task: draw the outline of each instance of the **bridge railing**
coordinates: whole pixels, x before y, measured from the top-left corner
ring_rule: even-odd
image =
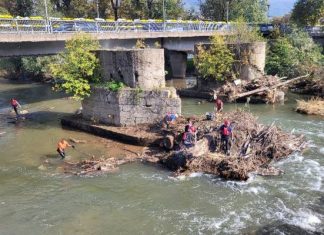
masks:
[[[40,18],[0,18],[0,33],[16,33],[20,34],[25,33],[69,33],[79,31],[98,33],[111,32],[157,32],[172,31],[176,32],[187,31],[224,31],[229,29],[229,25],[224,22],[191,21],[168,20],[164,22],[160,20],[125,20],[121,19],[117,21],[105,20],[68,19],[60,19],[52,18],[48,20]]]

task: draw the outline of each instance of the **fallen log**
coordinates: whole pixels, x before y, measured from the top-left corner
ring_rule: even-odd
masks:
[[[250,91],[235,95],[232,98],[233,100],[248,96],[255,94],[257,94],[265,91],[272,90],[278,87],[284,86],[288,84],[298,80],[301,79],[306,78],[310,75],[308,74],[306,75],[301,76],[282,82],[281,82],[277,84],[273,85],[269,87],[264,87],[260,88]]]

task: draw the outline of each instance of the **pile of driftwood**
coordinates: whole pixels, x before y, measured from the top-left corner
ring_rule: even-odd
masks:
[[[295,136],[284,131],[272,124],[267,126],[258,123],[256,118],[252,114],[241,111],[237,111],[224,114],[215,121],[210,123],[208,128],[198,129],[198,140],[194,147],[187,149],[179,149],[176,147],[171,151],[167,152],[163,155],[158,156],[160,163],[178,174],[185,174],[195,172],[202,172],[217,175],[226,179],[239,180],[247,180],[250,172],[255,172],[262,175],[277,175],[282,172],[278,169],[274,169],[271,165],[272,162],[287,157],[294,151],[301,151],[305,148],[305,144],[303,136]],[[232,121],[234,138],[229,156],[225,155],[221,149],[220,142],[220,136],[217,130],[225,118]],[[153,156],[147,150],[146,156],[151,160]]]
[[[93,157],[91,159],[87,160],[83,160],[79,162],[75,162],[75,163],[66,161],[64,169],[65,173],[68,173],[78,175],[89,175],[105,173],[112,173],[118,171],[119,167],[117,166],[136,161],[139,158],[135,157],[133,157],[127,156],[129,157],[121,158],[106,158],[102,157],[98,159],[97,159]]]
[[[227,82],[223,85],[213,91],[215,93],[221,96],[227,97],[228,101],[235,101],[233,100],[242,101],[246,101],[248,96],[252,103],[276,103],[283,102],[284,94],[285,89],[288,85],[304,78],[307,78],[309,75],[302,76],[287,80],[284,81],[285,78],[280,78],[276,76],[264,75],[257,79],[251,81],[241,80],[239,84],[236,84],[232,82]]]

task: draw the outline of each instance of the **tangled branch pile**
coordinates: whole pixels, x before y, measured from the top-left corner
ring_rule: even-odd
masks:
[[[269,126],[258,124],[257,120],[252,114],[241,111],[227,113],[211,125],[213,130],[207,134],[203,134],[194,147],[178,151],[172,151],[159,160],[160,162],[168,168],[175,171],[180,174],[184,174],[194,172],[203,172],[221,176],[226,179],[243,180],[248,179],[249,173],[254,172],[264,175],[275,175],[280,173],[280,171],[270,166],[271,162],[285,158],[295,151],[302,151],[305,147],[303,136],[297,136],[284,132],[273,124]],[[231,120],[233,125],[235,138],[232,144],[231,152],[230,156],[226,156],[220,149],[220,137],[216,130],[221,124],[220,120],[224,118]]]
[[[127,157],[119,159],[117,158],[103,158],[95,159],[93,156],[91,159],[87,160],[83,160],[79,162],[73,163],[69,162],[65,162],[66,164],[65,168],[65,173],[71,173],[77,175],[85,175],[103,173],[110,173],[115,172],[119,169],[118,166],[121,165],[128,163],[133,162],[137,160],[137,158],[131,157]]]

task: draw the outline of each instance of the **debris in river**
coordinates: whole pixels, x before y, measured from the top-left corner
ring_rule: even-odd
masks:
[[[300,151],[305,148],[305,144],[303,136],[296,136],[285,132],[273,124],[266,126],[258,123],[256,117],[249,113],[241,111],[236,111],[217,116],[216,122],[210,122],[210,126],[198,127],[198,141],[194,147],[188,149],[173,150],[165,153],[158,158],[160,163],[178,174],[186,174],[194,172],[202,172],[217,175],[226,179],[239,180],[247,180],[250,173],[255,172],[262,175],[278,175],[282,171],[269,166],[272,162],[288,157],[293,151]],[[234,120],[234,124],[235,140],[232,144],[230,156],[226,156],[221,150],[219,133],[215,130],[221,125],[223,119]],[[177,144],[175,140],[174,148],[177,149]],[[152,155],[149,150],[146,155]]]
[[[284,93],[281,89],[289,84],[305,78],[309,77],[309,75],[300,76],[286,81],[282,81],[283,78],[279,78],[275,76],[265,75],[257,79],[250,81],[243,80],[238,84],[231,82],[226,82],[224,85],[212,91],[220,96],[228,97],[229,101],[239,100],[248,97],[253,97],[252,102],[275,103],[282,103],[284,99]]]
[[[133,162],[139,158],[137,157],[131,157],[127,156],[127,157],[119,159],[117,158],[103,158],[95,159],[93,156],[91,159],[87,160],[83,160],[79,162],[65,162],[65,168],[64,166],[65,173],[72,173],[78,175],[85,175],[101,173],[111,173],[115,172],[119,169],[118,166],[124,164],[128,163]]]
[[[307,101],[301,100],[297,100],[297,106],[296,111],[303,114],[316,115],[324,116],[324,99],[318,98],[313,98]]]
[[[273,123],[270,125],[263,125],[258,123],[256,118],[250,113],[239,110],[233,112],[218,114],[214,120],[207,120],[202,116],[194,116],[190,118],[197,129],[197,141],[193,148],[183,148],[181,145],[182,135],[185,126],[189,122],[183,117],[179,117],[176,124],[167,129],[162,127],[159,122],[154,125],[142,125],[138,127],[141,131],[160,133],[161,139],[161,143],[160,147],[147,147],[142,155],[133,154],[129,155],[124,158],[101,158],[97,159],[93,158],[75,163],[66,163],[65,172],[80,175],[92,174],[102,172],[113,172],[117,170],[119,165],[140,160],[155,164],[160,164],[173,171],[176,175],[187,174],[194,172],[201,172],[216,175],[226,179],[237,180],[247,180],[250,172],[262,175],[278,175],[282,173],[281,169],[276,169],[271,166],[272,162],[285,158],[295,151],[302,151],[306,146],[303,136],[298,136],[287,133],[278,127]],[[220,141],[220,135],[218,129],[224,119],[231,120],[235,138],[230,151],[230,156],[226,156],[221,150]]]

